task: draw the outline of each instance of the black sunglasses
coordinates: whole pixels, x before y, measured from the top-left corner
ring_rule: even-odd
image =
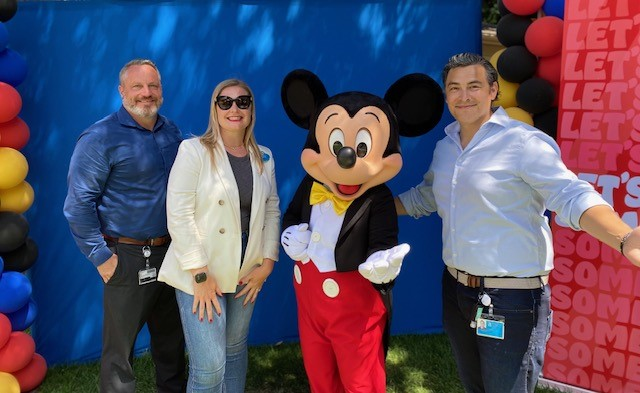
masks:
[[[230,97],[226,96],[217,96],[216,102],[219,108],[223,110],[227,110],[231,108],[234,101],[239,109],[245,109],[249,108],[252,102],[252,97],[248,95],[241,95],[234,99]]]

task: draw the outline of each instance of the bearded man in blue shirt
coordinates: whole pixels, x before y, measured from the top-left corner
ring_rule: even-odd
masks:
[[[443,222],[443,257],[445,264],[442,281],[443,309],[443,327],[449,338],[461,381],[467,392],[509,393],[534,392],[542,367],[545,347],[551,328],[549,273],[553,268],[553,250],[551,232],[545,211],[552,210],[575,230],[583,230],[604,243],[620,251],[635,265],[640,265],[640,228],[630,229],[590,184],[577,178],[562,162],[558,145],[551,137],[531,126],[510,118],[502,108],[492,109],[492,103],[498,95],[498,73],[483,56],[464,53],[450,58],[442,77],[447,105],[456,121],[445,128],[445,137],[436,144],[431,165],[420,184],[395,198],[397,214],[408,214],[416,218],[438,212]]]
[[[119,92],[122,98],[122,105],[119,110],[92,125],[80,135],[71,159],[68,177],[68,192],[63,209],[73,236],[82,253],[93,263],[104,282],[104,307],[103,344],[100,371],[100,392],[136,392],[135,379],[131,364],[132,352],[136,338],[143,325],[147,323],[151,339],[151,353],[156,369],[157,392],[182,392],[185,388],[184,338],[173,288],[155,280],[170,242],[166,219],[166,192],[168,177],[182,139],[181,132],[174,123],[157,113],[163,101],[160,72],[152,60],[136,59],[127,63],[120,72]]]

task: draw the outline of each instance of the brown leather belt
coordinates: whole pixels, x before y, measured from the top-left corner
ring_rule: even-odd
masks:
[[[126,237],[113,237],[103,234],[103,236],[108,243],[118,244],[117,243],[132,245],[137,245],[146,246],[144,245],[153,246],[161,246],[170,242],[171,240],[170,234],[163,236],[144,240],[140,240]]]
[[[548,283],[549,277],[548,275],[522,278],[516,277],[484,277],[471,275],[462,271],[447,266],[447,269],[452,276],[460,283],[468,287],[475,288],[479,288],[481,284],[481,279],[484,279],[484,288],[511,289],[535,289],[540,288]]]

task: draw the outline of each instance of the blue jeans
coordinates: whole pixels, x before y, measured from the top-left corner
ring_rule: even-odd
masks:
[[[505,316],[504,340],[477,336],[475,331],[470,326],[478,300],[479,288],[469,288],[459,283],[445,268],[442,280],[443,308],[443,327],[449,338],[460,378],[467,393],[533,393],[542,369],[546,344],[549,337],[551,326],[550,298],[551,292],[549,285],[535,289],[484,289],[491,298],[495,315]]]
[[[192,313],[193,296],[176,289],[176,296],[185,337],[186,345],[189,356],[189,374],[187,388],[187,392],[215,392],[238,393],[244,392],[248,362],[247,340],[250,322],[255,303],[249,303],[243,307],[244,296],[234,300],[234,296],[245,286],[238,286],[235,293],[227,293],[218,298],[222,311],[220,316],[214,315],[213,322],[208,322],[207,318],[200,322],[197,315]]]

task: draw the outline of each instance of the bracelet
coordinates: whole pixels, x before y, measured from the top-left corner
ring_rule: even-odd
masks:
[[[623,236],[620,242],[620,251],[623,256],[624,256],[624,251],[623,251],[625,243],[631,234],[632,232],[633,231],[629,232]]]

